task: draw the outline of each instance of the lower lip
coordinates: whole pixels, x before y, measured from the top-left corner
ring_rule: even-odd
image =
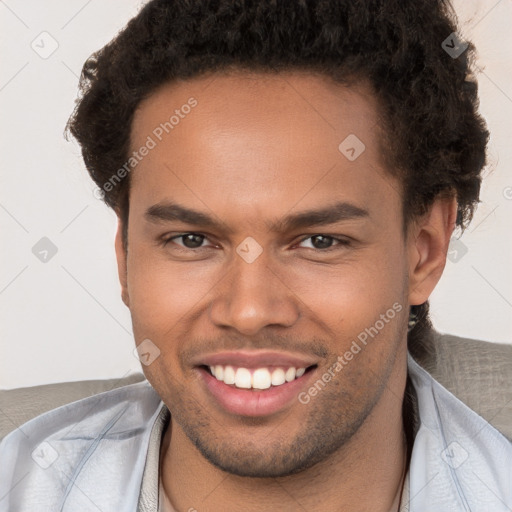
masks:
[[[232,414],[236,415],[252,417],[267,416],[278,412],[285,408],[289,405],[298,400],[297,396],[306,385],[314,371],[314,369],[307,372],[299,378],[279,386],[272,386],[265,390],[241,389],[228,385],[212,376],[205,368],[199,368],[198,371],[209,392],[216,400],[224,410]]]

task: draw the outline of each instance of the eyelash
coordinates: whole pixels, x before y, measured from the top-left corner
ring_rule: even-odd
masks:
[[[351,241],[347,239],[343,238],[338,238],[330,235],[326,235],[321,233],[317,233],[312,235],[309,235],[303,238],[298,242],[299,244],[307,240],[315,237],[320,236],[331,239],[337,243],[336,245],[326,248],[322,249],[318,249],[313,247],[307,249],[311,249],[315,251],[324,253],[333,251],[337,248],[343,248],[351,246]],[[161,245],[165,247],[171,242],[177,239],[182,238],[188,235],[196,235],[202,237],[206,240],[209,238],[207,236],[200,233],[192,232],[187,232],[165,238],[161,241]],[[206,249],[209,247],[188,248],[178,245],[179,250],[188,251],[198,252],[200,250]]]

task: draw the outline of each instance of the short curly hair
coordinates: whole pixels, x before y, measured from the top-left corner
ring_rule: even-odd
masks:
[[[479,197],[482,169],[485,165],[488,134],[484,121],[478,114],[477,86],[472,71],[474,48],[470,42],[462,43],[457,36],[456,18],[448,2],[441,0],[286,0],[150,0],[114,39],[85,62],[80,79],[80,97],[66,128],[81,145],[84,162],[93,180],[104,193],[104,201],[117,212],[126,228],[128,218],[130,174],[116,187],[103,186],[129,159],[131,126],[136,106],[162,84],[176,80],[192,79],[209,72],[219,72],[231,69],[273,72],[300,70],[318,73],[342,83],[363,79],[370,84],[382,109],[385,125],[383,147],[389,172],[399,177],[402,183],[404,220],[410,219],[425,212],[439,194],[455,195],[458,202],[457,225],[463,229],[471,219]],[[461,46],[464,51],[450,54],[447,49]],[[428,302],[419,317],[427,321]]]

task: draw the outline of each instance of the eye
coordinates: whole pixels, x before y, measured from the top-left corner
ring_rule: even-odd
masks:
[[[163,245],[165,246],[172,242],[177,245],[186,249],[199,249],[205,247],[201,245],[208,238],[204,235],[193,233],[184,233],[167,238],[163,241]],[[181,239],[181,243],[177,242]]]
[[[345,239],[337,238],[332,236],[320,234],[316,234],[305,238],[301,240],[301,244],[309,240],[310,246],[305,248],[311,248],[316,250],[320,250],[324,251],[333,250],[338,246],[345,247],[350,245],[350,241]]]

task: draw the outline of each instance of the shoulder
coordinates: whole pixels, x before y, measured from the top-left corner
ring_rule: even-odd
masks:
[[[512,413],[510,404],[502,410],[501,397],[497,403],[492,398],[501,393],[500,380],[491,381],[489,375],[502,354],[501,347],[481,347],[487,353],[482,359],[479,352],[471,353],[471,348],[477,349],[479,343],[475,340],[466,341],[460,339],[447,341],[456,344],[449,347],[437,347],[437,361],[431,361],[429,365],[420,365],[409,353],[408,368],[416,393],[420,424],[415,437],[411,461],[411,496],[421,495],[418,504],[422,501],[433,510],[473,510],[473,506],[488,510],[497,510],[504,503],[512,504],[512,492],[510,485],[512,474],[512,443],[505,437],[510,431],[510,418]],[[504,421],[501,430],[492,417],[501,411]],[[509,383],[511,376],[505,370],[503,376]],[[484,396],[490,397],[490,404],[483,404]],[[506,349],[504,359],[511,357]],[[469,352],[465,353],[463,348],[468,348]],[[486,361],[480,367],[479,361]],[[468,364],[472,360],[475,366]],[[469,382],[476,379],[476,384]]]
[[[118,378],[95,380],[87,380],[47,384],[28,387],[0,390],[0,408],[2,412],[0,416],[0,440],[12,431],[36,417],[59,407],[82,399],[131,384],[137,383],[145,380],[144,374],[137,372]]]
[[[60,510],[64,503],[70,502],[78,506],[84,495],[102,502],[110,493],[102,492],[102,486],[112,490],[119,488],[119,495],[130,495],[122,488],[135,479],[141,476],[151,427],[162,405],[161,399],[147,381],[142,381],[98,394],[64,405],[31,419],[7,435],[0,444],[0,496],[7,495],[8,505],[0,504],[0,510],[28,510],[27,506],[39,506],[46,510]],[[96,488],[90,488],[91,482],[95,482]]]
[[[512,345],[495,343],[445,334],[435,333],[434,338],[435,354],[429,361],[418,361],[431,375],[438,382],[471,409],[481,416],[510,440],[512,439]]]
[[[0,444],[0,449],[6,446],[11,446],[16,443],[29,447],[34,447],[46,438],[53,437],[72,431],[76,437],[79,433],[92,438],[101,431],[109,421],[119,414],[130,413],[130,423],[136,425],[144,418],[153,413],[161,399],[146,380],[140,382],[123,386],[86,397],[55,408],[33,418],[16,428],[6,436]]]

